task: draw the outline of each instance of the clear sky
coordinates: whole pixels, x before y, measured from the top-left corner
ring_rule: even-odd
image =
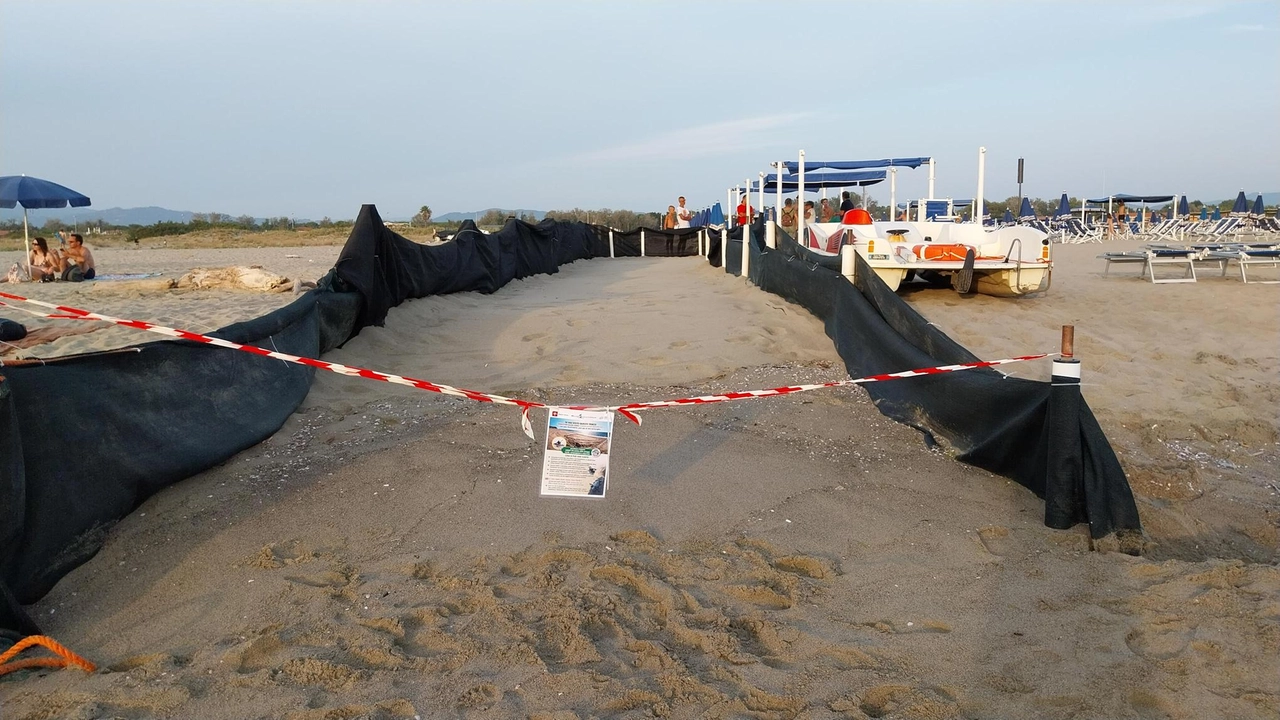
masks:
[[[0,175],[24,173],[56,181],[92,196],[96,208],[146,206],[237,215],[352,218],[364,202],[376,203],[386,218],[407,217],[425,203],[439,214],[490,207],[663,209],[682,193],[697,208],[725,198],[725,189],[804,149],[810,160],[932,155],[938,160],[938,196],[971,197],[976,190],[977,147],[987,146],[987,198],[1016,195],[1015,159],[1026,157],[1025,194],[1032,196],[1180,193],[1207,200],[1280,189],[1280,2],[1187,1],[743,2],[407,2],[0,0]],[[923,194],[927,174],[921,170],[899,173],[899,199]],[[889,194],[885,183],[871,190],[883,203]]]

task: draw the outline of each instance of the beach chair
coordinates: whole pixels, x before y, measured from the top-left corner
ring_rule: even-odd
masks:
[[[1195,263],[1198,253],[1188,249],[1160,248],[1156,247],[1136,251],[1114,252],[1104,253],[1096,257],[1105,260],[1104,277],[1108,275],[1112,264],[1137,264],[1141,266],[1140,278],[1146,277],[1154,284],[1183,283],[1196,283]],[[1156,267],[1175,266],[1183,268],[1183,276],[1156,278]]]
[[[1219,259],[1224,263],[1224,276],[1225,274],[1225,265],[1234,261],[1238,266],[1242,282],[1246,284],[1251,282],[1257,284],[1280,284],[1280,280],[1248,280],[1247,269],[1252,266],[1267,267],[1280,267],[1280,249],[1266,249],[1244,247],[1238,248],[1215,250],[1208,251],[1207,256]]]

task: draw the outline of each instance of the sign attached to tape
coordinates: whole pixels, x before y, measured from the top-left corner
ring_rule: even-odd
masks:
[[[612,411],[571,410],[563,408],[549,407],[541,486],[541,495],[575,497],[604,497],[607,489],[611,438],[614,415]]]

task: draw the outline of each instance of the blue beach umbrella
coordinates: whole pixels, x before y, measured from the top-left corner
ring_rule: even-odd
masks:
[[[1212,212],[1212,220],[1216,221],[1221,220],[1221,215],[1220,208],[1215,206]]]
[[[1265,207],[1262,195],[1260,193],[1254,202],[1252,210],[1252,214],[1257,217],[1261,217],[1265,215]]]
[[[1006,209],[1002,218],[1002,222],[1007,224],[1013,222],[1014,220],[1011,210]]]
[[[1247,214],[1249,211],[1249,204],[1243,190],[1241,190],[1238,195],[1232,207],[1231,212],[1233,215],[1240,214]]]
[[[89,197],[61,185],[48,181],[23,175],[0,177],[0,208],[13,208],[20,204],[23,208],[24,230],[24,241],[27,253],[28,274],[30,274],[30,245],[27,209],[75,207],[89,206],[91,202]]]
[[[1036,216],[1034,211],[1032,208],[1030,200],[1028,197],[1023,197],[1019,213],[1019,219],[1028,218],[1035,218]]]
[[[1183,216],[1189,215],[1189,209],[1186,195],[1182,195],[1179,200],[1177,207],[1177,211],[1178,215]]]
[[[1201,207],[1199,219],[1202,221],[1208,220],[1208,208],[1204,206]]]
[[[708,221],[708,225],[725,225],[725,219],[720,203],[716,202],[712,207],[709,213]]]
[[[1069,217],[1071,215],[1071,211],[1067,193],[1064,192],[1061,197],[1059,206],[1054,216],[1055,220],[1057,218]]]

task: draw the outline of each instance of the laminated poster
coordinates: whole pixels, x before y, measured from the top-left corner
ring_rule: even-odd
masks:
[[[613,417],[612,411],[580,411],[553,407],[549,410],[541,485],[541,495],[577,497],[605,497]]]

